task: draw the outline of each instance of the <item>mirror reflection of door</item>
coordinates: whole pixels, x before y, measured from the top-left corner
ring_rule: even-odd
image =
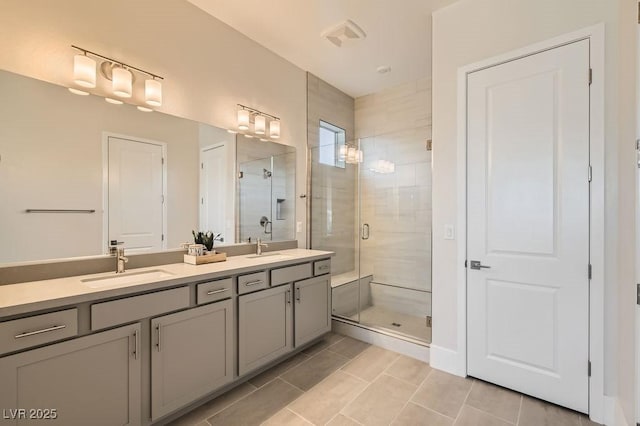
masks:
[[[210,231],[216,233],[220,233],[221,241],[227,242],[225,214],[227,209],[228,189],[230,184],[227,180],[228,173],[227,166],[227,148],[225,144],[207,147],[202,149],[201,154],[200,186],[201,190],[200,209],[200,228],[203,232]]]
[[[107,136],[108,150],[108,237],[105,242],[106,247],[112,239],[122,242],[126,250],[133,253],[157,251],[166,248],[166,238],[164,230],[165,212],[165,187],[164,183],[165,171],[165,148],[164,144],[118,137]]]
[[[239,215],[240,219],[239,228],[239,235],[240,241],[245,242],[250,238],[253,243],[258,238],[265,240],[271,240],[272,230],[272,173],[273,166],[271,157],[244,162],[239,164]]]

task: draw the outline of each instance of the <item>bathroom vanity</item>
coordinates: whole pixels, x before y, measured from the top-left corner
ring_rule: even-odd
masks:
[[[73,425],[77,424],[134,425],[162,423],[185,408],[212,398],[318,340],[331,329],[331,303],[330,290],[331,252],[294,249],[261,255],[231,256],[226,262],[204,265],[173,264],[132,270],[122,274],[106,273],[0,286],[0,424],[22,424],[47,419],[47,424]]]

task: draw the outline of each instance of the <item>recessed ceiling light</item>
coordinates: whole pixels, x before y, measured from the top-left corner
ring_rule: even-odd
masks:
[[[84,96],[89,95],[89,92],[88,92],[74,88],[68,88],[69,91],[74,94]]]
[[[227,132],[231,134],[237,134],[238,132],[234,130],[230,129],[227,129]]]
[[[123,104],[123,102],[119,100],[107,97],[105,100],[107,102],[115,105],[119,105]]]
[[[154,111],[150,108],[149,108],[142,106],[137,106],[137,108],[139,111],[146,112],[151,112]]]
[[[381,74],[385,74],[391,72],[391,66],[387,65],[382,65],[377,68],[377,72]]]

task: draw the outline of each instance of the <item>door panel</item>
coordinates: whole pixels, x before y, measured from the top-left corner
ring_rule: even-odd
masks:
[[[308,342],[330,331],[331,329],[331,318],[330,275],[325,275],[318,277],[312,278],[294,283],[295,291],[295,343],[296,347]]]
[[[589,190],[588,174],[589,158],[589,42],[585,40],[472,73],[468,77],[468,235],[468,258],[491,268],[469,269],[467,276],[468,318],[468,371],[470,375],[583,412],[588,412]]]
[[[163,150],[161,145],[140,142],[114,137],[108,137],[109,151],[109,188],[108,192],[109,200],[109,240],[115,240],[122,241],[128,252],[140,252],[158,250],[163,248]]]
[[[232,381],[233,377],[233,304],[231,300],[227,300],[156,318],[151,321],[152,339],[151,359],[152,417],[155,420],[215,390]]]
[[[293,346],[292,307],[291,285],[284,285],[238,297],[238,321],[239,375],[242,375],[263,365],[291,351]]]

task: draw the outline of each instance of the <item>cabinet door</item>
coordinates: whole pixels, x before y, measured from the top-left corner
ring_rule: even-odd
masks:
[[[330,275],[321,276],[294,283],[295,293],[295,320],[294,324],[295,330],[295,343],[296,347],[306,343],[330,331],[331,329],[331,318]]]
[[[3,424],[92,425],[139,425],[141,421],[141,403],[140,398],[141,384],[141,359],[139,346],[140,324],[134,324],[25,352],[0,359],[0,399],[3,410]],[[27,409],[24,415],[9,411],[17,408]],[[6,419],[17,415],[18,419]],[[38,412],[29,409],[44,409]]]
[[[151,323],[152,339],[151,357],[152,419],[155,420],[203,396],[232,381],[233,377],[233,307],[231,299],[196,308],[152,319]]]
[[[291,285],[284,285],[238,297],[239,315],[239,375],[242,375],[263,365],[291,351],[293,347],[292,328]]]

